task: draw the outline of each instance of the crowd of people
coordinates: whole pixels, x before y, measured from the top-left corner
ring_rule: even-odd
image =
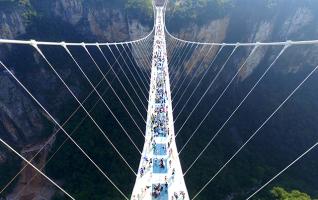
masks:
[[[162,151],[155,146],[157,146],[154,138],[159,137],[163,137],[168,138],[170,134],[169,133],[169,128],[168,101],[166,80],[167,72],[165,67],[166,57],[164,49],[163,39],[163,27],[159,20],[157,24],[156,31],[157,36],[155,42],[155,50],[153,58],[154,63],[156,71],[155,83],[153,92],[155,93],[155,107],[154,111],[151,116],[151,123],[152,143],[154,147],[153,152],[155,155],[157,150],[159,152]],[[161,197],[163,192],[164,192],[168,198],[168,179],[166,175],[163,181],[164,185],[159,183],[153,186],[152,193],[152,198],[156,199]],[[163,169],[168,167],[162,157],[157,164],[159,164],[159,168]],[[160,146],[167,156],[167,146],[171,153],[170,142],[168,146],[167,142],[164,146]],[[169,160],[169,166],[171,166],[171,160]]]
[[[158,184],[153,186],[153,190],[152,195],[154,198],[159,198],[161,193],[163,192],[167,192],[168,190],[168,182],[164,183],[166,184],[162,184],[158,183]]]
[[[150,117],[147,128],[146,144],[146,153],[143,157],[140,169],[138,175],[142,179],[146,173],[149,173],[149,182],[146,182],[137,196],[133,196],[133,199],[142,199],[149,192],[149,188],[151,188],[151,195],[152,199],[165,200],[171,199],[176,200],[181,200],[185,199],[185,193],[181,191],[177,192],[173,191],[168,195],[168,187],[173,183],[176,171],[173,165],[173,151],[172,147],[173,137],[169,129],[169,108],[167,80],[168,73],[166,65],[167,63],[166,59],[167,59],[165,48],[163,22],[159,20],[156,24],[156,34],[154,42],[153,65],[154,65],[152,69],[153,73],[151,82],[152,84],[150,101],[151,109],[149,113]],[[150,178],[159,173],[162,180],[156,180],[157,182],[152,182]],[[162,19],[162,16],[158,15],[158,19]]]

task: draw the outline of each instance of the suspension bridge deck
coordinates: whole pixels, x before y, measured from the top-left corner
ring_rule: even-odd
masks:
[[[157,6],[156,9],[155,35],[153,47],[153,54],[151,78],[147,119],[145,142],[139,167],[138,173],[132,195],[132,200],[147,199],[153,199],[166,200],[170,199],[183,200],[189,199],[188,193],[185,184],[176,146],[173,121],[171,97],[166,47],[164,28],[163,7]]]
[[[11,177],[1,191],[5,191],[20,175],[27,166],[32,167],[36,172],[27,182],[21,191],[15,195],[14,199],[21,199],[25,196],[33,195],[33,191],[27,191],[34,178],[39,174],[63,193],[68,198],[74,200],[81,188],[69,187],[65,181],[62,186],[46,174],[44,168],[35,166],[33,162],[41,151],[52,144],[56,135],[61,131],[66,137],[62,143],[43,166],[47,164],[58,152],[67,140],[79,150],[84,158],[96,168],[96,172],[108,183],[114,187],[104,187],[110,190],[116,190],[121,199],[146,200],[188,200],[189,198],[184,178],[202,156],[213,143],[216,137],[220,136],[227,125],[250,96],[259,86],[281,58],[290,47],[301,46],[314,46],[318,45],[318,40],[270,42],[234,43],[204,43],[182,40],[171,35],[164,25],[164,9],[161,3],[167,3],[163,0],[155,0],[156,12],[155,27],[148,35],[140,39],[126,42],[102,43],[84,43],[54,42],[27,40],[0,39],[0,45],[6,45],[11,44],[23,46],[31,46],[51,71],[58,81],[65,87],[72,99],[76,101],[78,106],[68,117],[65,122],[61,123],[50,112],[23,82],[23,75],[16,76],[13,68],[8,65],[9,61],[0,61],[0,67],[28,96],[39,108],[57,127],[53,136],[46,141],[43,145],[20,152],[14,148],[1,137],[0,143],[26,163],[18,173]],[[264,70],[241,98],[216,132],[212,132],[206,137],[211,137],[183,174],[180,163],[179,155],[198,131],[201,126],[214,110],[219,101],[228,92],[250,61],[254,60],[255,53],[261,48],[274,47],[281,48],[266,66],[264,64]],[[72,135],[87,117],[90,121],[111,147],[113,152],[125,163],[127,169],[137,177],[132,194],[126,190],[121,190],[108,174],[113,169],[97,164],[101,162],[93,155],[87,154],[84,144],[77,142]],[[214,181],[243,150],[256,137],[260,134],[264,128],[295,95],[299,90],[304,89],[303,85],[309,82],[317,74],[318,66],[314,62],[310,65],[306,66],[309,70],[288,93],[265,117],[263,122],[259,124],[258,128],[246,135],[246,140],[242,141],[229,158],[223,162],[219,169],[205,181],[200,189],[193,195],[192,200],[196,199],[203,191],[208,189]],[[108,71],[114,74],[126,96],[146,124],[145,143],[142,152],[110,107],[103,97],[109,88],[143,136],[144,134],[125,105],[107,77]],[[246,48],[246,54],[236,67],[232,66],[233,74],[215,101],[207,106],[208,110],[185,143],[178,151],[175,142],[175,137],[181,133],[187,122],[209,92],[232,59],[240,47]],[[105,106],[123,132],[141,155],[140,165],[137,173],[113,142],[99,122],[92,113],[100,100]],[[46,52],[41,50],[43,46],[63,48],[68,59],[72,60],[74,66],[85,79],[92,89],[85,99],[79,98],[65,79]],[[174,106],[175,108],[189,89],[195,76],[199,78],[197,83],[176,117],[176,121],[200,86],[207,84],[203,88],[203,94],[193,107],[179,130],[175,133],[172,112],[172,99],[176,98],[178,92],[182,91],[181,95]],[[292,159],[281,169],[271,177],[262,177],[263,179],[245,199],[254,199],[256,195],[312,151],[318,147],[318,141],[307,147],[299,154]],[[99,75],[103,77],[96,86],[83,68],[84,63],[78,61],[69,47],[80,48],[85,51],[89,60],[94,63]],[[191,72],[192,78],[188,79],[184,65],[187,57],[197,56],[199,52],[206,55],[202,58],[208,60],[207,68],[201,62],[197,65],[197,69]],[[78,110],[83,110],[85,115],[72,131],[65,127]],[[143,100],[149,99],[146,121],[131,96],[135,94],[140,105],[146,110]],[[89,47],[94,47],[109,67],[106,74]],[[138,58],[145,57],[142,61],[141,78],[137,68],[141,63],[132,62],[129,53],[133,47]],[[215,61],[219,55],[225,56],[223,64],[216,68],[214,77],[209,77],[209,70],[216,66]],[[166,43],[168,44],[170,67],[175,66],[170,73],[174,96],[171,96]],[[95,94],[99,97],[94,106],[88,108],[85,102],[90,98],[91,94]],[[132,89],[130,94],[121,80],[117,73],[123,73]],[[104,79],[109,87],[101,94],[97,88]],[[146,90],[150,87],[149,98],[142,91],[141,98],[135,88],[142,90],[141,86]],[[231,49],[228,55],[222,55],[223,48],[227,47]],[[21,154],[38,152],[30,159]],[[147,85],[139,85],[135,75],[139,78],[141,83],[146,80]],[[202,75],[196,76],[196,70],[203,68]],[[130,74],[136,84],[132,84],[129,78]],[[105,195],[105,198],[110,199],[119,198]],[[211,48],[215,48],[215,53],[209,54]],[[203,198],[212,199],[209,193]],[[118,72],[114,70],[113,66],[119,66]],[[127,75],[122,65],[127,66]],[[149,50],[153,43],[153,54]],[[154,43],[152,39],[154,29],[155,34]],[[107,56],[105,49],[112,55]],[[151,76],[147,73],[151,67]],[[67,187],[71,191],[66,191],[63,187]],[[311,52],[316,56],[316,51]],[[205,79],[209,79],[205,84]],[[184,85],[189,80],[188,85]],[[206,175],[210,176],[210,171]]]

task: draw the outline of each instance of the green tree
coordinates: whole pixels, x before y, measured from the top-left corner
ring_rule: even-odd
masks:
[[[308,194],[301,192],[297,190],[293,190],[290,192],[287,191],[283,188],[279,187],[275,187],[270,191],[273,196],[274,196],[276,200],[312,200],[312,199]]]

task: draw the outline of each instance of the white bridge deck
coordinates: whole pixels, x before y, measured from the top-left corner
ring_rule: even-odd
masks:
[[[172,110],[171,96],[169,79],[165,37],[164,26],[164,18],[163,7],[156,7],[155,35],[153,49],[153,53],[150,88],[145,141],[137,177],[131,198],[133,200],[138,200],[143,199],[148,200],[152,199],[165,200],[188,200],[189,198],[186,186],[185,184],[176,146]]]

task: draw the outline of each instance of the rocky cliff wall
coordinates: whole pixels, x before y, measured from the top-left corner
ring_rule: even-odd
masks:
[[[206,19],[190,20],[186,26],[181,26],[177,31],[172,24],[177,23],[169,15],[176,17],[174,11],[177,7],[188,6],[187,1],[178,1],[174,4],[170,3],[167,15],[168,26],[173,30],[172,34],[180,38],[191,41],[210,42],[216,42],[220,43],[225,42],[266,42],[273,41],[300,40],[317,39],[318,29],[318,14],[316,8],[318,2],[308,1],[288,1],[275,1],[264,5],[260,3],[246,0],[241,0],[237,1],[228,1],[234,3],[221,14],[211,12]],[[253,59],[247,63],[248,67],[241,75],[242,80],[249,76],[258,65],[267,53],[266,48],[255,52]],[[200,59],[200,56],[193,56],[192,60],[186,62],[185,67],[190,68],[196,65]],[[292,71],[295,72],[295,69],[292,70],[287,67],[286,72]],[[225,5],[219,5],[219,11]],[[307,52],[296,52],[302,55]],[[189,62],[193,64],[190,65],[186,64]],[[310,62],[318,61],[315,59]]]
[[[23,5],[8,7],[5,9],[0,9],[0,38],[11,39],[17,38],[30,39],[37,39],[29,32],[29,27],[33,22],[34,18],[42,18],[46,15],[45,20],[50,20],[63,21],[63,24],[74,27],[73,29],[81,34],[86,39],[93,41],[124,41],[137,39],[147,34],[152,29],[149,25],[140,23],[137,18],[129,20],[125,8],[120,5],[116,6],[106,2],[92,1],[88,2],[76,0],[57,0],[55,1],[30,2],[31,6]],[[39,118],[39,113],[33,106],[30,100],[25,97],[25,94],[21,93],[19,87],[4,74],[0,78],[3,89],[0,94],[2,99],[1,103],[2,117],[8,120],[0,120],[7,122],[2,126],[10,128],[11,132],[9,133],[14,141],[18,141],[18,133],[26,136],[39,134],[42,130],[34,124],[37,120],[32,118]],[[0,57],[3,58],[10,53],[11,46],[1,45]],[[31,11],[35,13],[33,17],[29,18],[25,14]],[[44,76],[49,79],[54,78],[46,74],[45,68],[42,68]],[[28,115],[32,115],[31,121],[23,121]],[[25,99],[22,101],[16,101],[19,99]],[[28,113],[28,110],[36,113]],[[17,124],[9,124],[10,121]],[[21,120],[16,119],[19,115]],[[40,59],[34,57],[35,61]],[[34,126],[34,130],[30,128]],[[11,105],[11,108],[6,108]],[[13,109],[13,104],[16,109]],[[39,32],[42,30],[36,30]],[[36,53],[34,56],[38,56]],[[53,31],[51,34],[54,35]]]
[[[104,42],[125,41],[138,39],[146,35],[152,28],[152,24],[145,24],[136,17],[130,17],[122,1],[112,1],[50,0],[42,1],[29,1],[25,4],[14,1],[0,2],[0,38],[9,39],[34,39],[38,40],[88,42]],[[55,129],[41,109],[36,105],[13,79],[0,67],[0,136],[22,152],[32,150],[24,156],[31,158],[35,153],[47,140]],[[68,92],[60,86],[59,81],[35,51],[27,48],[22,48],[15,45],[0,45],[0,59],[8,65],[22,80],[45,105],[58,121],[64,120],[65,104],[76,105],[68,97]],[[19,198],[36,199],[46,198],[50,199],[56,190],[39,176],[21,193]],[[87,90],[81,84],[81,74],[74,75],[75,71],[69,68],[70,62],[66,63],[67,54],[61,54],[63,62],[63,78],[71,81],[72,88],[79,97]],[[27,179],[36,172],[29,168],[22,172],[21,176],[0,196],[12,199],[24,188]],[[10,166],[12,155],[9,151],[0,149],[0,167]],[[35,163],[40,167],[47,158],[50,148],[45,148]],[[0,178],[4,183],[9,181],[13,176],[0,173]],[[20,161],[15,160],[14,165],[21,167]]]

